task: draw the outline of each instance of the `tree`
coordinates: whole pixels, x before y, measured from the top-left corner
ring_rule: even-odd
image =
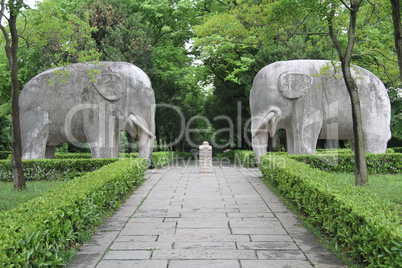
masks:
[[[334,17],[337,11],[337,3],[333,2],[331,5],[330,15],[328,17],[328,24],[330,36],[340,59],[343,76],[351,100],[352,108],[352,115],[355,150],[355,162],[356,166],[355,179],[355,185],[364,185],[368,182],[367,164],[365,150],[365,141],[362,123],[363,123],[357,84],[352,75],[351,70],[351,61],[356,38],[356,27],[358,14],[362,1],[363,0],[351,0],[349,4],[343,1],[340,1],[350,13],[350,22],[348,30],[348,41],[346,47],[343,49],[337,35],[334,23]]]
[[[221,6],[214,6],[211,13],[206,15],[203,23],[194,27],[196,35],[195,42],[196,49],[200,51],[200,57],[206,70],[204,80],[210,80],[214,87],[213,92],[207,99],[206,112],[215,129],[228,128],[227,123],[223,120],[213,120],[216,116],[225,115],[230,117],[236,131],[236,139],[232,139],[225,132],[221,132],[217,138],[225,143],[231,141],[237,148],[249,149],[250,139],[244,132],[244,127],[250,115],[248,100],[253,79],[256,73],[263,67],[275,61],[290,59],[307,58],[327,58],[331,55],[327,50],[330,39],[323,40],[310,35],[298,35],[294,32],[307,31],[307,28],[323,32],[323,26],[314,22],[303,23],[308,13],[308,9],[297,9],[297,14],[292,14],[296,9],[284,2],[290,1],[254,0],[240,0],[238,1],[222,1]],[[243,120],[237,120],[240,113]]]
[[[196,24],[200,23],[204,9],[198,8],[202,1],[182,0],[175,1],[169,0],[145,0],[143,1],[137,1],[133,7],[132,12],[139,12],[142,16],[142,24],[148,28],[152,43],[152,60],[155,72],[150,74],[151,79],[155,93],[156,101],[159,104],[156,112],[156,134],[158,145],[167,144],[168,149],[174,150],[178,149],[183,150],[189,150],[189,144],[184,138],[180,138],[184,130],[181,126],[194,116],[199,114],[200,110],[195,107],[203,107],[204,96],[201,92],[202,85],[198,83],[200,75],[198,68],[194,68],[192,64],[194,60],[192,53],[188,48],[191,39],[194,35],[192,28]],[[194,96],[199,96],[198,103],[194,102],[198,99]]]
[[[18,77],[18,60],[17,56],[19,39],[17,29],[17,17],[24,5],[23,0],[9,0],[7,4],[5,2],[5,0],[1,0],[0,5],[0,29],[4,36],[6,42],[5,47],[7,58],[8,58],[11,75],[12,85],[12,104],[11,108],[12,120],[12,148],[13,154],[12,158],[13,176],[13,187],[17,190],[23,190],[26,186],[24,175],[22,168],[22,156],[21,133],[19,118],[19,91],[20,87]],[[9,31],[2,24],[2,18],[7,19]],[[7,6],[9,13],[8,18],[5,12]]]
[[[23,14],[25,18],[26,24],[19,25],[20,33],[24,41],[20,48],[19,53],[21,57],[20,65],[21,81],[26,82],[40,72],[56,66],[64,66],[68,64],[80,62],[96,61],[100,59],[100,54],[92,37],[92,35],[96,28],[90,26],[88,12],[89,7],[85,9],[85,2],[80,0],[75,1],[59,0],[60,1],[46,0],[37,4],[38,9],[32,10],[26,10]]]

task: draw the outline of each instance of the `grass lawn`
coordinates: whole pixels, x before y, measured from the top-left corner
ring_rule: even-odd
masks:
[[[26,181],[26,190],[21,191],[17,191],[13,190],[13,186],[12,182],[0,182],[0,210],[8,210],[16,207],[20,204],[36,197],[45,192],[49,189],[55,186],[67,182],[64,180],[52,180],[48,181]]]
[[[402,204],[402,173],[400,174],[379,174],[369,175],[368,182],[369,180],[369,185],[363,186],[369,191],[377,194],[384,199],[400,204]],[[355,177],[353,174],[343,173],[339,173],[335,174],[341,179],[349,183],[354,185],[355,181]]]

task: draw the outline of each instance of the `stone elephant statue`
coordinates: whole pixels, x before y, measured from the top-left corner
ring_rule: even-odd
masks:
[[[339,63],[322,60],[293,60],[277,62],[266,66],[260,70],[254,79],[250,95],[252,145],[256,160],[259,161],[260,156],[266,154],[269,136],[273,137],[278,129],[286,129],[287,149],[289,154],[315,154],[317,139],[324,139],[347,140],[351,141],[353,147],[353,130],[351,106],[350,98],[345,85]],[[359,94],[363,119],[363,128],[366,141],[366,151],[374,153],[385,153],[387,143],[391,136],[390,127],[391,108],[387,90],[379,78],[369,71],[354,65],[351,70],[359,89]]]
[[[71,142],[76,145],[82,145],[84,140],[88,142],[91,150],[92,158],[118,158],[119,137],[122,130],[126,130],[129,134],[138,140],[139,156],[150,160],[154,144],[155,120],[155,99],[150,80],[146,74],[139,68],[132,64],[123,62],[99,62],[94,64],[86,63],[79,63],[42,72],[29,81],[23,89],[20,98],[20,118],[22,137],[23,159],[53,158],[58,144],[64,142]]]

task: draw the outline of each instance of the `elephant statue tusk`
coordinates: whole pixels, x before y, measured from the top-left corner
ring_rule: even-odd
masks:
[[[262,130],[267,129],[267,126],[274,117],[275,117],[276,114],[273,110],[266,115],[257,127],[254,132],[252,136],[253,138]]]
[[[132,122],[135,126],[136,126],[140,128],[145,133],[152,138],[155,138],[155,135],[146,128],[138,118],[138,117],[133,114],[131,114],[129,115],[130,123],[130,127]]]

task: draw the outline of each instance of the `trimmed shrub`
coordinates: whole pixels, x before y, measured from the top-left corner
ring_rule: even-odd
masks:
[[[402,226],[401,216],[402,210],[400,205],[390,203],[372,194],[366,192],[364,188],[357,187],[340,181],[334,176],[323,171],[312,168],[306,164],[302,163],[283,155],[266,155],[261,157],[260,169],[264,176],[264,180],[268,180],[276,184],[279,190],[306,216],[306,220],[316,226],[320,226],[323,233],[336,240],[338,245],[343,248],[354,258],[371,267],[401,267],[402,259]]]
[[[55,159],[77,159],[92,158],[92,157],[91,153],[56,153],[55,155]],[[119,156],[119,158],[130,158],[128,157],[134,158],[138,158],[139,154],[137,153],[120,153]]]
[[[253,151],[247,150],[232,150],[223,155],[233,161],[234,163],[239,164],[246,167],[257,167]]]
[[[402,153],[402,147],[395,147],[390,149],[393,149],[395,153]]]
[[[82,175],[83,173],[95,170],[107,164],[118,161],[118,159],[40,159],[38,160],[23,160],[23,169],[26,180],[30,181],[35,180],[67,179]],[[11,163],[9,160],[0,160],[0,181],[11,182],[13,174]]]
[[[56,153],[54,159],[83,159],[92,158],[92,157],[91,153]]]
[[[152,155],[151,167],[154,168],[162,168],[167,166],[172,163],[175,163],[182,164],[183,160],[190,160],[195,158],[192,154],[184,152],[183,152],[162,151],[164,152],[154,152]]]
[[[353,154],[354,152],[349,148],[332,148],[330,149],[316,149],[316,153],[319,154]],[[387,148],[386,151],[386,153],[395,153],[394,148]]]
[[[142,182],[146,168],[146,161],[142,159],[127,160],[117,161],[60,186],[52,189],[40,197],[31,200],[14,209],[0,213],[0,267],[23,267],[62,266],[66,264],[60,253],[76,244],[79,234],[98,223],[102,215],[107,211],[119,207],[121,199],[126,195],[128,191]]]
[[[11,151],[0,151],[0,159],[9,159],[7,158],[11,157],[12,153]]]
[[[353,154],[341,154],[337,155],[331,154],[324,155],[288,155],[292,158],[299,161],[304,162],[312,166],[322,170],[334,172],[340,172],[355,173],[355,159]],[[369,174],[376,174],[380,173],[384,174],[393,173],[402,173],[402,154],[396,153],[388,153],[386,154],[367,154],[367,166]]]

